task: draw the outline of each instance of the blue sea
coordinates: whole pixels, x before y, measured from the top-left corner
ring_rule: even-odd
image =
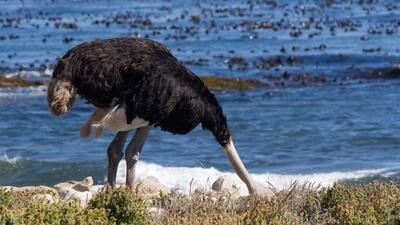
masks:
[[[70,48],[84,41],[124,36],[148,38],[164,43],[178,59],[199,76],[237,77],[243,79],[256,79],[266,84],[257,89],[245,91],[226,90],[214,92],[223,108],[237,148],[250,173],[259,181],[283,190],[294,182],[307,182],[327,187],[335,182],[363,183],[378,180],[400,180],[400,3],[395,0],[356,1],[352,0],[254,1],[197,1],[193,0],[167,1],[156,0],[138,1],[65,0],[49,1],[1,1],[0,3],[0,76],[19,77],[31,80],[49,81],[55,63]],[[79,129],[95,107],[79,99],[66,116],[55,118],[48,112],[45,86],[23,88],[0,88],[0,185],[52,185],[58,182],[92,176],[97,184],[104,184],[107,164],[106,150],[115,133],[107,132],[99,139],[80,140]],[[191,183],[202,184],[212,181],[221,175],[235,176],[222,150],[209,132],[198,127],[186,135],[174,135],[155,128],[150,133],[137,168],[139,180],[147,176],[154,176],[166,185],[187,190]],[[119,170],[118,181],[123,182],[125,170],[123,161]]]

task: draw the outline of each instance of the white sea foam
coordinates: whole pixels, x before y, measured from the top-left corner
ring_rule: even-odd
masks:
[[[0,155],[0,161],[5,161],[11,164],[13,164],[13,165],[17,163],[17,161],[21,160],[22,158],[23,157],[17,156],[10,158],[6,155],[2,155],[1,157]]]
[[[21,77],[25,78],[40,77],[48,77],[52,75],[53,71],[54,70],[47,69],[44,71],[25,71],[27,70],[12,72],[4,75],[4,76],[9,78],[12,77]]]
[[[47,91],[47,86],[34,86],[30,87],[11,87],[1,88],[0,91],[0,103],[3,101],[1,100],[7,98],[11,98],[13,99],[21,97],[21,98],[25,98],[28,96],[41,96],[46,95]]]
[[[184,167],[164,167],[160,165],[139,161],[136,170],[136,182],[148,176],[156,177],[161,183],[171,188],[178,188],[186,193],[193,192],[197,186],[211,187],[212,183],[220,176],[226,176],[236,182],[240,188],[242,196],[248,193],[243,182],[232,172],[222,172],[214,168]],[[336,172],[305,174],[279,174],[273,173],[251,174],[254,179],[261,184],[275,188],[277,190],[282,190],[289,187],[295,182],[301,185],[306,183],[310,183],[324,187],[332,186],[334,182],[345,179],[356,179],[372,175],[391,176],[389,169],[374,169],[372,170],[361,170],[345,172]],[[122,184],[125,182],[126,166],[125,161],[121,161],[118,169],[117,182]]]

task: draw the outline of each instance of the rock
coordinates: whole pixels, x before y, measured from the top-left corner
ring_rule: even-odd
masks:
[[[95,194],[101,191],[105,186],[103,185],[93,185],[92,189],[91,187],[91,191],[94,195]]]
[[[72,181],[64,182],[54,185],[54,187],[58,192],[63,188],[71,188],[77,191],[83,192],[85,191],[89,191],[90,193],[92,186],[93,188],[93,178],[90,176],[81,181]]]
[[[194,196],[201,197],[201,198],[211,200],[213,202],[214,202],[218,201],[219,197],[220,197],[218,192],[211,190],[211,189],[204,186],[200,186],[196,188],[193,194]]]
[[[400,67],[396,68],[390,68],[376,69],[368,71],[363,72],[363,78],[372,79],[398,79],[400,76]]]
[[[194,194],[195,195],[206,195],[210,194],[211,190],[208,188],[204,186],[199,186],[195,189]]]
[[[203,76],[201,78],[208,87],[213,90],[247,90],[259,87],[263,85],[263,83],[257,80],[253,79],[241,79],[232,77],[228,78],[219,77],[215,76]],[[9,77],[0,76],[0,87],[26,87],[35,86],[46,85],[46,82],[26,80],[22,78],[18,77],[13,77],[7,78]],[[102,130],[95,130],[95,132],[100,133]],[[94,133],[98,136],[99,134]]]
[[[59,189],[59,194],[62,200],[67,201],[65,202],[74,201],[78,201],[82,207],[86,206],[89,202],[93,195],[90,191],[85,191],[81,192],[69,187],[63,187]]]
[[[37,81],[33,81],[25,80],[21,78],[17,77],[9,77],[0,76],[0,87],[23,87],[36,86],[45,85],[45,83],[43,82]]]
[[[45,200],[49,203],[53,203],[56,202],[52,195],[48,194],[37,194],[35,195],[31,198],[41,200]]]
[[[93,186],[93,179],[90,175],[89,177],[85,178],[83,181],[78,183],[72,187],[74,190],[81,191],[90,191]]]
[[[225,78],[214,76],[203,76],[201,78],[207,87],[211,89],[212,90],[241,90],[241,91],[253,89],[261,86],[265,84],[257,80],[253,79],[249,79],[245,80],[246,79],[232,78]]]
[[[75,181],[67,181],[69,182],[65,182],[59,183],[54,185],[53,187],[58,191],[63,188],[67,188],[68,186],[68,188],[72,187],[75,183]]]
[[[212,190],[213,190],[224,196],[230,197],[233,198],[238,198],[240,195],[240,187],[236,184],[230,179],[226,176],[220,176],[212,185]]]
[[[146,197],[153,197],[159,195],[160,193],[167,194],[171,192],[171,189],[170,189],[162,184],[154,177],[150,176],[151,177],[147,177],[143,180],[137,184],[136,189],[136,193],[139,195]]]
[[[253,89],[259,87],[263,85],[263,83],[257,80],[253,79],[241,79],[233,77],[226,78],[214,76],[203,76],[201,78],[208,88],[215,90],[246,90]],[[46,85],[46,82],[26,80],[22,78],[18,77],[13,77],[7,78],[9,77],[0,76],[0,87],[26,87],[35,86]],[[101,135],[101,130],[95,130],[95,135]],[[88,135],[88,130],[84,130],[83,136]]]
[[[77,201],[79,202],[81,206],[86,206],[90,200],[92,198],[93,194],[91,190],[93,186],[93,180],[90,176],[81,181],[72,181],[64,182],[54,185],[54,186],[58,192],[62,200],[67,201],[65,202],[73,201]]]

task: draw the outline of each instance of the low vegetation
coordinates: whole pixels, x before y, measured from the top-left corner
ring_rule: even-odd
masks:
[[[16,193],[0,190],[0,224],[10,225],[15,224],[36,224],[47,224],[56,225],[64,224],[84,225],[89,224],[98,225],[129,224],[148,225],[153,223],[147,211],[147,206],[144,201],[138,198],[130,191],[123,189],[118,189],[100,193],[93,198],[88,206],[84,208],[80,206],[78,202],[60,202],[50,203],[43,199],[43,200],[33,198],[37,193],[20,192]]]
[[[0,224],[94,224],[98,225],[121,224],[138,224],[142,225],[155,224],[197,224],[201,225],[222,224],[247,224],[251,225],[262,224],[324,224],[331,225],[362,224],[400,224],[400,185],[393,183],[376,183],[372,184],[350,186],[337,184],[329,188],[317,188],[310,186],[298,186],[294,185],[289,190],[278,192],[275,199],[271,202],[251,197],[244,197],[237,199],[231,199],[227,197],[216,198],[210,195],[195,195],[187,196],[177,193],[173,193],[146,200],[141,199],[125,189],[103,191],[92,199],[88,206],[84,208],[73,202],[67,203],[61,201],[54,203],[49,203],[44,200],[33,200],[32,195],[38,193],[13,193],[0,188]]]

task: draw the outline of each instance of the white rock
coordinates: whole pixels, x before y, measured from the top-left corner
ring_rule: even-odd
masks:
[[[212,190],[211,189],[204,186],[198,186],[195,190],[193,194],[196,195],[208,195],[212,194]]]
[[[71,188],[77,191],[81,191],[82,192],[86,191],[90,191],[93,186],[93,178],[90,176],[81,181],[72,181],[64,182],[54,185],[54,188],[58,191],[63,188]]]
[[[62,199],[67,202],[72,201],[77,201],[79,202],[81,206],[86,206],[89,202],[93,195],[90,191],[82,191],[84,192],[78,191],[69,187],[59,188],[59,194]]]
[[[193,194],[193,196],[201,197],[201,198],[210,200],[214,202],[216,202],[220,196],[219,193],[204,186],[198,186],[195,190]]]
[[[93,185],[92,189],[91,187],[91,191],[94,195],[95,194],[101,191],[105,186],[103,185]]]
[[[140,182],[136,185],[136,193],[139,195],[147,197],[150,197],[159,195],[160,193],[167,194],[171,192],[171,189],[167,187],[162,184],[154,177],[150,176],[151,177],[147,177]]]
[[[212,190],[213,190],[224,196],[230,197],[233,198],[238,198],[240,195],[240,187],[233,181],[226,176],[220,176],[212,185]]]

